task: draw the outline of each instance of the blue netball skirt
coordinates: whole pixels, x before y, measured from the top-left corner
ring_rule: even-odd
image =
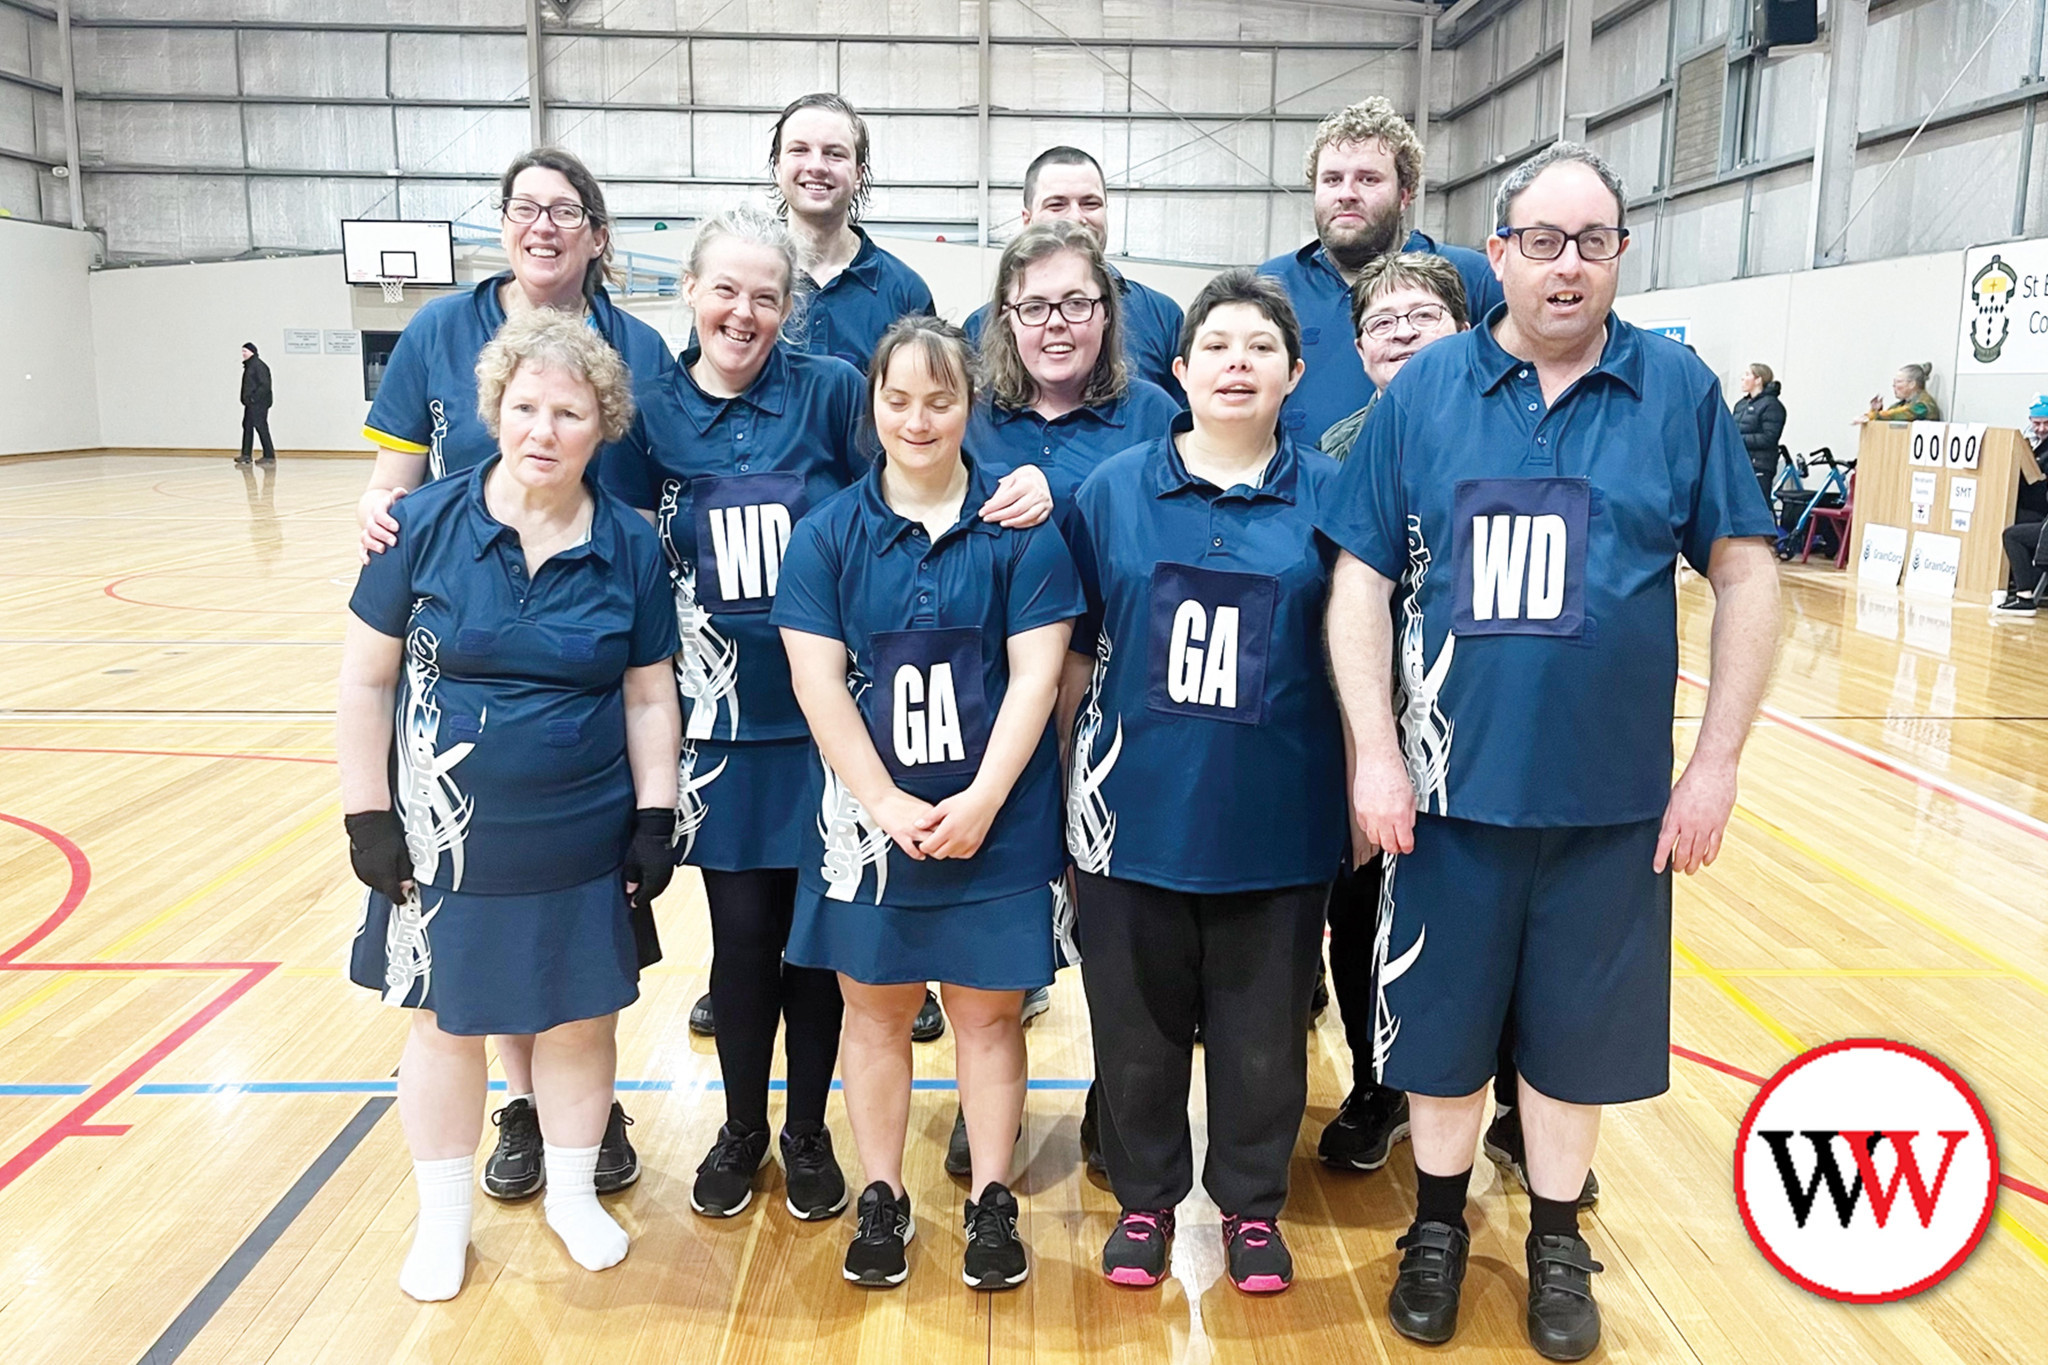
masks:
[[[637,1000],[640,950],[618,870],[571,888],[533,894],[493,895],[422,889],[418,913],[399,907],[375,890],[366,894],[363,922],[351,947],[350,979],[380,993],[388,1005],[433,1010],[441,1031],[456,1035],[533,1034],[565,1023],[614,1013]]]
[[[790,936],[783,955],[788,964],[838,971],[857,981],[873,985],[937,982],[985,990],[1032,990],[1052,984],[1055,975],[1054,890],[1048,885],[1000,898],[941,907],[911,907],[835,901],[799,885]]]
[[[801,837],[807,825],[814,825],[818,814],[810,806],[813,751],[807,737],[793,740],[727,743],[710,740],[683,741],[681,760],[676,862],[713,870],[734,872],[799,866]]]

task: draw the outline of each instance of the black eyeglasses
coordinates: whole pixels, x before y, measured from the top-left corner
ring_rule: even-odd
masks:
[[[1617,258],[1630,234],[1625,227],[1591,226],[1576,233],[1567,233],[1555,228],[1535,226],[1518,228],[1499,228],[1495,235],[1503,239],[1518,238],[1522,254],[1531,260],[1550,261],[1561,256],[1567,243],[1576,243],[1580,259],[1590,262],[1603,262]]]
[[[535,224],[544,212],[559,228],[574,229],[582,226],[589,220],[589,212],[582,204],[559,203],[544,205],[524,198],[509,198],[502,203],[501,210],[506,220],[521,225]]]
[[[1006,306],[1006,310],[1027,326],[1042,326],[1048,323],[1055,308],[1068,323],[1077,325],[1088,321],[1104,301],[1102,297],[1070,296],[1055,303],[1041,299],[1028,299],[1019,303]]]
[[[1368,315],[1363,322],[1363,332],[1375,339],[1386,339],[1394,334],[1398,326],[1404,322],[1416,332],[1431,330],[1443,325],[1450,316],[1447,308],[1439,304],[1423,304],[1402,312],[1381,312]]]

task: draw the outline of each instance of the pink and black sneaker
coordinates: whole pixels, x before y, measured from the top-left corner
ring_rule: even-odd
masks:
[[[1226,1215],[1222,1221],[1228,1276],[1238,1290],[1255,1294],[1279,1293],[1291,1286],[1293,1269],[1291,1256],[1277,1227],[1272,1221]]]
[[[1106,1243],[1102,1255],[1103,1273],[1111,1283],[1129,1287],[1152,1287],[1160,1283],[1167,1274],[1171,1241],[1174,1235],[1175,1217],[1173,1210],[1154,1211],[1125,1209]]]

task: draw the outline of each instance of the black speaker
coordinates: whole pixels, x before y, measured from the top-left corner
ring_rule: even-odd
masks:
[[[1758,48],[1813,44],[1817,39],[1817,0],[1753,0],[1751,38],[1752,44]]]

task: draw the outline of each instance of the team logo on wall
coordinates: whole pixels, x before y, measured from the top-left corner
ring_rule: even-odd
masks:
[[[1998,359],[2009,334],[2008,304],[2015,295],[2019,282],[2017,275],[2001,256],[1995,254],[1971,279],[1970,300],[1973,311],[1970,326],[1970,337],[1975,357],[1980,363],[1992,363]]]
[[[1960,1266],[1979,1243],[1995,1210],[2000,1174],[1996,1142],[1982,1103],[1961,1076],[1943,1062],[1910,1045],[1879,1039],[1849,1039],[1818,1047],[1791,1061],[1765,1084],[1748,1111],[1738,1137],[1733,1178],[1740,1213],[1755,1244],[1773,1266],[1806,1290],[1845,1303],[1884,1303],[1906,1298],[1938,1284]]]

